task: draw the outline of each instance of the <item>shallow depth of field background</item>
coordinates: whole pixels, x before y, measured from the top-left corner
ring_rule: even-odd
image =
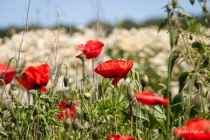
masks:
[[[169,40],[167,30],[161,30],[158,34],[158,27],[160,22],[168,15],[163,7],[169,2],[165,1],[158,2],[154,0],[152,0],[145,2],[140,2],[136,0],[131,2],[127,1],[96,0],[62,1],[50,1],[30,0],[30,6],[28,0],[17,2],[9,1],[0,1],[0,48],[1,56],[0,61],[6,64],[11,57],[17,57],[18,51],[26,24],[27,20],[27,31],[25,34],[20,57],[21,64],[25,67],[42,63],[48,63],[56,69],[57,65],[63,62],[69,66],[69,74],[72,76],[70,81],[74,87],[75,83],[75,78],[78,79],[82,77],[77,77],[74,70],[78,67],[79,60],[75,58],[75,55],[79,53],[77,47],[79,44],[84,43],[88,40],[95,39],[104,42],[105,46],[101,55],[97,60],[97,64],[109,59],[132,59],[135,63],[135,69],[139,71],[141,75],[147,74],[150,79],[150,90],[156,91],[158,88],[157,82],[164,82],[167,76],[167,60],[169,52]],[[186,12],[198,15],[199,20],[205,24],[202,14],[201,8],[197,1],[193,6],[187,1],[185,2],[180,1],[180,4],[185,8]],[[187,70],[191,69],[184,63],[180,63],[174,70],[174,78],[181,71]],[[173,79],[172,83],[172,88],[175,93],[178,89],[177,79]],[[86,68],[91,70],[91,66],[87,62]],[[29,6],[28,16],[27,14],[28,6]],[[57,87],[61,89],[61,85]]]

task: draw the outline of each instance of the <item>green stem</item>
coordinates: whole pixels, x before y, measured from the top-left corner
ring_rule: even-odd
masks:
[[[170,88],[171,76],[172,68],[171,70],[172,64],[172,55],[173,45],[174,44],[170,43],[171,46],[169,47],[171,48],[170,51],[169,59],[168,64],[168,72],[167,85],[166,94],[166,98],[169,99],[170,95]],[[170,105],[169,103],[166,107],[166,139],[169,140],[171,139],[170,126]],[[172,37],[170,36],[174,37],[170,34],[172,34],[171,29],[171,11],[168,11],[168,17],[169,33],[169,37]]]
[[[189,92],[188,90],[189,96],[188,97],[187,104],[186,113],[184,114],[186,114],[184,122],[188,122],[186,121],[189,120],[190,114],[191,105],[191,101],[193,93],[193,88],[194,90],[193,86],[194,88],[195,78],[195,72],[196,74],[198,70],[200,65],[201,55],[198,59],[198,61],[195,71],[192,75],[192,76],[189,86]]]

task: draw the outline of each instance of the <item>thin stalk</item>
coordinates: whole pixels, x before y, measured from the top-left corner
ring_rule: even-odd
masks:
[[[185,112],[186,115],[184,121],[184,122],[188,122],[186,121],[189,120],[190,114],[191,104],[191,100],[193,93],[193,88],[194,90],[193,86],[194,88],[195,78],[196,78],[194,73],[193,75],[192,73],[192,76],[189,86],[188,90],[189,88],[188,92],[189,94],[187,102],[186,114]],[[195,70],[195,74],[198,70],[200,65],[201,55],[198,59],[198,62]]]
[[[81,94],[80,92],[81,96],[80,94],[81,98],[81,117],[80,115],[81,120],[81,124],[83,124],[83,113],[84,99],[84,90],[85,76],[85,61],[81,59],[82,61],[82,74],[83,76],[81,86]],[[81,137],[83,137],[83,131],[81,131]]]
[[[26,23],[25,24],[25,29],[24,29],[21,41],[18,52],[18,56],[17,60],[18,64],[17,62],[17,68],[18,66],[20,57],[21,47],[22,49],[22,45],[24,38],[26,30],[27,32],[28,22],[28,18],[30,6],[30,0],[29,1],[27,11]]]
[[[117,120],[116,116],[117,108],[117,97],[116,99],[117,95],[116,96],[117,93],[118,92],[114,93],[113,98],[114,96],[114,132],[116,135],[117,131]],[[115,86],[116,88],[117,90],[117,85]]]
[[[169,58],[168,63],[168,72],[167,85],[166,94],[166,98],[169,99],[170,89],[171,76],[171,72],[172,62],[171,64],[172,60],[172,52],[173,46],[171,46]],[[170,105],[169,103],[166,107],[166,139],[169,140],[171,139],[170,122]],[[171,11],[168,11],[168,17],[169,33],[169,38],[171,35],[171,18],[170,20],[171,15]],[[172,45],[174,44],[169,43]]]

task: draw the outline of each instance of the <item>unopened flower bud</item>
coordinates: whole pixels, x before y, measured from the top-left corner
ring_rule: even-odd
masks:
[[[143,75],[141,79],[141,83],[142,87],[146,87],[148,84],[149,80],[147,75]]]
[[[95,128],[92,134],[92,136],[93,140],[99,140],[100,136],[99,132],[97,128]]]
[[[84,53],[80,55],[80,59],[84,62],[86,59],[86,55]]]
[[[88,100],[89,99],[90,99],[91,94],[88,92],[84,94],[84,98]]]
[[[72,101],[71,100],[66,103],[66,108],[71,108],[72,106]]]
[[[15,70],[15,75],[16,79],[19,79],[21,76],[21,71],[23,71],[17,68]]]
[[[201,98],[202,98],[200,94],[197,93],[194,97],[194,101],[193,99],[194,104],[197,109],[200,109],[201,105]]]
[[[167,4],[166,6],[167,12],[170,12],[173,8],[171,4]]]
[[[209,10],[208,9],[206,5],[206,4],[202,6],[203,13],[207,14]]]
[[[72,124],[72,127],[75,131],[81,129],[81,125],[79,119],[76,118],[76,120],[75,118]]]
[[[70,127],[71,123],[71,118],[67,118],[64,122],[64,125],[66,130]]]
[[[131,88],[130,86],[127,86],[126,90],[126,94],[129,101],[132,101],[134,97],[134,93]]]
[[[68,86],[69,82],[69,78],[68,77],[64,77],[63,79],[64,85],[66,88]]]
[[[81,118],[79,117],[83,114],[82,113],[81,107],[77,106],[76,105],[74,112],[76,117],[79,118]]]

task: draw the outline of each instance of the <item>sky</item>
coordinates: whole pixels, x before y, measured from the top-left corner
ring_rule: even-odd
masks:
[[[30,0],[29,12],[28,19],[28,25],[32,24],[39,25],[45,27],[56,25],[57,22],[68,25],[75,25],[75,26],[88,24],[90,21],[94,20],[98,17],[99,20],[114,24],[118,23],[126,19],[130,19],[134,21],[139,23],[143,22],[148,19],[153,18],[163,18],[168,15],[163,7],[172,0]],[[27,9],[29,4],[29,0],[0,0],[0,28],[6,28],[12,26],[24,27],[26,22],[27,13]],[[193,5],[190,4],[189,0],[179,0],[180,5],[184,8],[186,12],[195,15],[201,15],[202,9],[200,5],[197,0],[195,0],[195,4]]]

